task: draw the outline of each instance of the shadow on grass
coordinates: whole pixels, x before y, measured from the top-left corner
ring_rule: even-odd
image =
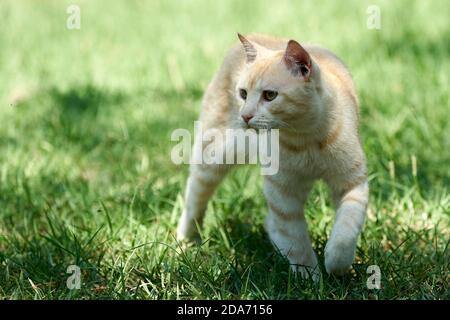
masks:
[[[103,276],[99,274],[98,267],[103,258],[104,253],[102,242],[95,244],[94,239],[101,231],[101,227],[97,230],[85,229],[81,232],[74,232],[68,229],[59,218],[47,215],[47,231],[42,230],[43,226],[40,226],[41,230],[39,234],[35,232],[24,232],[17,235],[8,236],[8,248],[0,254],[0,282],[2,290],[9,293],[20,292],[20,298],[33,297],[41,299],[60,298],[62,293],[65,298],[75,298],[89,295],[93,297],[96,288],[99,284],[104,282]],[[70,285],[75,285],[75,271],[70,266],[80,268],[80,290],[72,290]],[[23,278],[29,281],[16,281]]]
[[[63,120],[78,120],[83,117],[94,117],[98,114],[100,107],[110,106],[118,104],[122,102],[126,98],[124,94],[119,92],[109,92],[101,90],[91,85],[81,87],[73,88],[66,91],[61,91],[55,88],[50,90],[49,93],[53,100],[55,105],[59,107],[61,118]]]
[[[17,106],[16,127],[27,134],[27,141],[45,139],[56,149],[74,150],[85,154],[97,148],[97,154],[104,155],[114,151],[114,147],[123,148],[125,144],[137,148],[143,147],[152,152],[151,146],[157,145],[161,146],[170,144],[170,131],[180,127],[192,128],[193,124],[188,122],[197,118],[198,113],[195,109],[188,107],[198,103],[199,107],[202,92],[199,88],[193,87],[180,92],[173,90],[158,88],[151,89],[139,88],[133,91],[110,90],[89,84],[62,89],[54,87],[49,89],[38,91],[32,96]],[[23,145],[20,140],[26,136],[3,137],[18,146]],[[123,151],[115,150],[115,155],[127,154]],[[106,158],[111,161],[111,153]]]
[[[212,236],[211,240],[215,248],[215,243],[220,244],[214,249],[223,261],[228,261],[228,271],[221,285],[225,291],[240,298],[244,297],[260,299],[279,299],[312,298],[317,297],[317,289],[310,280],[304,280],[292,273],[288,260],[273,246],[263,225],[244,222],[237,217],[228,216],[219,228],[215,228],[209,232]],[[230,242],[231,251],[222,245],[226,241]]]

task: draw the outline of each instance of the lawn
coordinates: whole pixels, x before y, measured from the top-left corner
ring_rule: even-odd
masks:
[[[108,1],[43,1],[1,0],[0,5],[0,191],[0,299],[414,299],[449,299],[450,180],[449,97],[450,52],[449,1],[334,1],[190,0]],[[227,178],[209,205],[201,246],[183,247],[175,241],[174,232],[183,204],[183,195],[188,169],[186,165],[177,166],[170,161],[171,132],[178,127],[193,130],[193,122],[198,116],[202,93],[221,62],[228,47],[237,40],[236,33],[262,32],[322,44],[335,52],[347,63],[355,78],[361,102],[361,134],[368,160],[371,195],[367,218],[352,272],[341,278],[322,273],[318,286],[291,275],[287,261],[272,248],[263,227],[266,210],[258,168],[242,167]],[[319,182],[310,196],[306,212],[312,238],[322,269],[324,248],[335,216],[326,187]],[[72,31],[66,27],[68,4],[78,4],[81,10],[81,29]],[[381,30],[367,28],[368,5],[378,5],[381,15]],[[378,265],[381,271],[381,289],[367,289],[369,265]],[[81,268],[81,289],[68,289],[67,282],[71,265]]]

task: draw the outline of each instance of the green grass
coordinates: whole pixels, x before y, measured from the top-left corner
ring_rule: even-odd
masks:
[[[450,35],[448,24],[449,1],[341,1],[154,1],[7,1],[0,1],[0,177],[0,299],[174,299],[178,298],[235,299],[449,299],[450,150],[448,116],[449,109]],[[199,112],[201,94],[239,32],[263,32],[321,44],[335,51],[349,65],[358,87],[362,111],[361,131],[370,171],[371,198],[364,232],[360,240],[353,272],[341,279],[323,273],[318,287],[290,275],[288,263],[272,247],[262,226],[266,210],[257,168],[243,167],[227,178],[208,208],[202,245],[183,249],[174,239],[174,229],[183,204],[182,198],[188,167],[172,165],[170,133],[177,128],[192,129]],[[324,186],[319,183],[310,197],[306,213],[314,243],[323,270],[323,250],[335,216]],[[81,30],[66,30],[66,7],[71,2],[81,6]],[[82,268],[82,285],[80,291],[66,288],[67,266],[74,264]],[[367,8],[371,3],[381,6],[381,30],[366,29]],[[379,265],[382,273],[382,290],[367,290],[367,266]],[[411,157],[417,158],[417,176],[413,175]]]

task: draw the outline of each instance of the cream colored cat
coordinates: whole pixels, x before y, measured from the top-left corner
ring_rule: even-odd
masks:
[[[239,35],[241,43],[233,47],[226,56],[221,68],[210,84],[204,96],[200,120],[204,128],[215,128],[222,130],[229,128],[279,128],[280,161],[278,174],[264,176],[264,193],[269,209],[266,224],[267,231],[273,243],[289,260],[293,268],[304,276],[318,277],[317,259],[312,247],[304,214],[304,204],[315,180],[322,179],[329,185],[337,208],[335,223],[325,250],[325,266],[328,273],[341,274],[349,269],[354,259],[357,240],[363,226],[368,199],[368,188],[365,158],[361,145],[358,130],[359,116],[358,101],[351,75],[341,61],[331,52],[317,46],[301,45],[295,41],[262,35],[250,35],[246,38]],[[201,225],[208,200],[231,166],[227,165],[203,165],[192,165],[186,191],[186,206],[178,225],[177,232],[178,239],[193,239],[197,233],[197,226]],[[197,136],[196,145],[204,144]]]

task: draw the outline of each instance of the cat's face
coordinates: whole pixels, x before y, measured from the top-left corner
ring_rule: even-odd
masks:
[[[240,105],[240,120],[243,125],[257,129],[287,128],[302,132],[307,132],[313,128],[320,117],[321,110],[313,103],[317,96],[317,75],[312,75],[313,72],[318,73],[318,68],[313,65],[308,53],[297,42],[289,42],[286,51],[272,51],[242,39],[247,56],[247,65],[240,75],[235,91]]]

